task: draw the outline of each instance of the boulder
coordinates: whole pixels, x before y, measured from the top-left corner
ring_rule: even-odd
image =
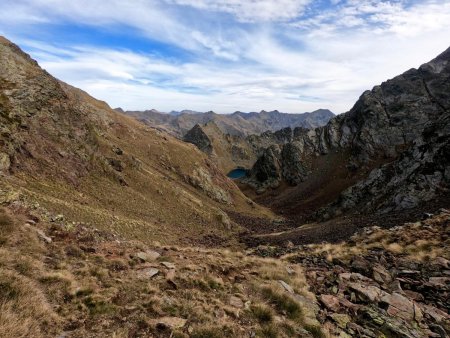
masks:
[[[159,274],[160,271],[158,269],[154,268],[147,268],[139,271],[139,274],[141,278],[152,278],[158,274]]]
[[[377,282],[383,285],[387,285],[391,283],[393,279],[391,275],[387,269],[385,269],[382,265],[376,264],[372,269],[373,275],[373,279]]]
[[[161,262],[162,265],[169,269],[175,269],[175,267],[176,267],[174,263],[163,261],[165,262]]]
[[[52,239],[48,236],[41,230],[39,229],[35,229],[36,233],[37,233],[38,237],[46,243],[48,244],[52,243]]]
[[[336,322],[336,323],[341,329],[345,329],[347,325],[351,320],[350,316],[345,314],[334,313],[329,316]]]
[[[370,270],[370,263],[364,258],[360,256],[355,256],[352,261],[351,263],[351,267],[352,271],[359,272],[359,273],[368,274],[368,273]]]
[[[135,256],[139,259],[144,262],[152,262],[156,260],[160,257],[160,254],[157,252],[152,250],[148,250],[144,252],[138,252]]]
[[[336,296],[323,294],[319,297],[320,302],[328,309],[331,311],[335,312],[339,311],[340,305],[339,299]]]
[[[450,316],[445,312],[433,306],[425,304],[419,304],[420,307],[424,315],[425,316],[433,318],[437,323],[441,323],[445,321],[449,321],[450,320]]]
[[[427,285],[431,286],[437,289],[444,290],[448,289],[448,288],[450,284],[450,277],[430,277],[428,282]]]
[[[351,290],[355,291],[358,295],[360,300],[372,302],[378,302],[383,296],[387,295],[387,293],[383,291],[378,287],[371,285],[365,285],[357,283],[349,283],[348,286]]]
[[[284,289],[289,293],[293,294],[295,293],[293,289],[290,285],[285,282],[281,280],[279,280],[279,282]]]
[[[420,315],[417,313],[419,312],[418,307],[414,303],[414,302],[402,295],[394,292],[393,294],[387,294],[380,298],[380,302],[384,303],[389,305],[387,311],[387,313],[391,316],[399,317],[411,321]]]
[[[239,298],[235,296],[231,296],[229,300],[229,304],[234,307],[239,309],[244,307],[244,305],[243,301]]]
[[[164,317],[152,320],[151,319],[151,323],[157,327],[159,329],[168,329],[166,328],[173,329],[179,329],[183,328],[186,324],[187,320],[182,318],[176,317]]]

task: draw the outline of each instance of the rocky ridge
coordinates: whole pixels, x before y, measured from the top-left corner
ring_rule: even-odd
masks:
[[[201,113],[189,111],[184,111],[177,113],[171,114],[162,113],[155,110],[139,111],[126,111],[125,114],[134,117],[148,125],[167,131],[176,137],[181,138],[191,129],[197,124],[202,125],[206,124],[210,122],[214,122],[224,134],[245,137],[249,135],[262,133],[268,131],[274,131],[288,127],[296,127],[313,128],[325,125],[335,115],[327,109],[320,109],[309,113],[293,114],[282,113],[278,111],[262,111],[259,113],[254,112],[250,113],[236,112],[232,114],[219,114],[212,112]]]
[[[295,144],[293,142],[296,135],[306,129],[299,127],[293,129],[289,127],[273,132],[269,131],[259,134],[255,134],[244,137],[235,135],[225,134],[217,125],[213,120],[203,125],[196,124],[183,138],[184,141],[195,145],[202,151],[208,155],[225,173],[235,168],[240,168],[249,169],[253,167],[258,159],[267,151],[271,150],[281,152],[285,144],[284,153],[287,159],[286,163],[293,161],[297,161]],[[285,179],[294,184],[301,179],[301,173],[296,173],[295,169],[299,167],[294,164],[291,169],[285,166]],[[259,181],[264,181],[272,177],[278,173],[275,171]],[[292,150],[295,154],[290,154]],[[282,159],[280,163],[285,162]]]
[[[345,191],[328,211],[321,211],[322,215],[338,214],[358,205],[365,212],[372,210],[383,212],[414,207],[439,195],[448,191],[449,181],[448,177],[449,167],[447,156],[442,155],[448,151],[450,96],[449,78],[450,74],[450,48],[432,61],[423,65],[418,69],[412,69],[363,93],[352,109],[348,112],[334,118],[325,126],[311,130],[297,129],[288,135],[289,145],[274,145],[266,149],[252,169],[251,178],[246,182],[263,192],[267,187],[277,187],[283,179],[293,184],[312,179],[311,173],[317,169],[314,162],[340,157],[340,161],[335,163],[336,167],[342,167],[342,176],[352,177],[362,173],[365,179],[349,180]]]

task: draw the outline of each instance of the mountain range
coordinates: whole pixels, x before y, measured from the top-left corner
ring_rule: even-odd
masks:
[[[122,112],[139,120],[153,127],[159,128],[168,132],[177,137],[182,137],[197,124],[203,125],[209,122],[214,122],[223,133],[243,137],[254,134],[259,134],[268,131],[275,131],[287,127],[296,127],[313,128],[321,126],[327,123],[335,115],[327,109],[320,109],[310,113],[296,114],[289,114],[276,111],[262,111],[259,113],[253,112],[249,113],[237,112],[230,114],[219,114],[212,112],[201,113],[193,111],[184,110],[180,112],[162,113],[155,110],[137,111],[124,111],[117,107],[117,111]]]

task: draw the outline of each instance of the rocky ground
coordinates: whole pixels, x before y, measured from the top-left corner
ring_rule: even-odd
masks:
[[[243,252],[233,252],[222,249],[204,249],[197,247],[164,246],[156,242],[152,245],[124,239],[109,232],[82,223],[65,220],[62,215],[49,215],[41,209],[31,208],[20,202],[15,202],[0,210],[0,315],[0,337],[56,337],[60,338],[77,337],[323,337],[324,333],[314,311],[316,302],[313,294],[309,292],[304,273],[299,265],[276,259],[259,257]]]
[[[283,249],[279,247],[258,247],[253,251],[260,256],[274,256],[302,266],[306,274],[310,290],[316,295],[320,309],[317,313],[317,318],[332,336],[349,337],[447,337],[450,331],[449,303],[450,265],[449,235],[450,231],[450,211],[442,209],[438,215],[432,216],[427,220],[387,229],[376,227],[366,228],[343,243],[300,246],[291,245]]]
[[[346,241],[334,244],[322,244],[274,246],[261,246],[245,251],[234,252],[222,249],[208,249],[196,247],[165,246],[156,242],[150,245],[134,240],[127,240],[91,225],[66,220],[62,215],[52,215],[39,208],[15,201],[0,210],[0,317],[1,337],[263,337],[446,337],[450,331],[449,311],[450,253],[449,249],[450,211],[443,209],[436,215],[427,215],[427,220],[387,229],[373,227],[362,230]]]

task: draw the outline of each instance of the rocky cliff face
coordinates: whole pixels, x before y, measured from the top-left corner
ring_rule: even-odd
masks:
[[[376,168],[367,178],[344,191],[338,202],[333,205],[333,210],[353,208],[364,201],[369,201],[369,206],[381,211],[385,211],[415,207],[422,201],[429,200],[448,189],[448,161],[441,159],[448,150],[448,116],[450,108],[450,48],[432,61],[385,82],[369,91],[364,92],[350,111],[334,118],[326,126],[310,130],[296,129],[286,137],[292,140],[280,150],[275,157],[263,156],[257,161],[251,172],[253,179],[248,182],[259,187],[266,187],[282,179],[292,182],[292,172],[297,172],[301,180],[309,180],[309,173],[304,168],[310,166],[318,156],[325,159],[332,154],[345,154],[344,164],[349,176],[368,168]],[[267,167],[273,166],[275,162],[288,169],[279,171],[270,176],[264,175]],[[297,164],[293,164],[292,158],[302,165],[300,170],[295,169]],[[379,163],[389,163],[379,168]]]
[[[424,202],[429,202],[439,196],[449,195],[450,179],[450,113],[445,113],[434,123],[428,125],[420,136],[415,141],[412,147],[400,155],[398,159],[373,170],[367,178],[350,187],[343,192],[337,201],[322,211],[327,215],[339,214],[345,211],[354,209],[358,205],[363,205],[359,212],[367,212],[375,210],[383,213],[405,209],[415,208]]]
[[[282,160],[283,166],[284,178],[293,184],[300,181],[305,174],[302,170],[296,155],[300,155],[301,151],[295,143],[295,135],[306,129],[302,128],[297,128],[293,129],[289,127],[274,132],[268,131],[261,134],[250,135],[246,137],[235,135],[226,134],[219,128],[215,122],[211,121],[203,125],[197,125],[188,132],[182,140],[194,144],[202,151],[210,156],[219,166],[224,172],[228,172],[233,169],[238,168],[252,168],[259,157],[270,151],[278,151],[279,155],[283,155],[286,160]],[[272,174],[275,176],[267,175],[262,181],[276,177],[279,181],[282,177],[281,168]],[[257,164],[264,164],[265,159],[261,158]],[[279,160],[275,157],[269,157],[277,161]],[[294,171],[299,168],[299,172]]]

